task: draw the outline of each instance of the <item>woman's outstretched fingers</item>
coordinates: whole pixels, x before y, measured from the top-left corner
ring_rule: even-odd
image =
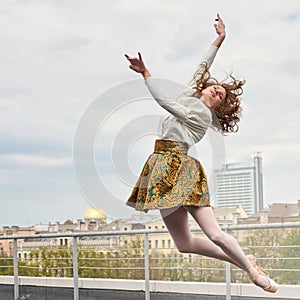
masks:
[[[138,52],[138,56],[136,57],[131,57],[127,54],[125,54],[125,56],[130,63],[129,68],[134,71],[142,74],[144,78],[147,78],[151,76],[151,75],[147,69],[143,61],[142,56],[140,52]]]
[[[142,56],[140,52],[138,52],[139,60],[143,61],[142,60]]]

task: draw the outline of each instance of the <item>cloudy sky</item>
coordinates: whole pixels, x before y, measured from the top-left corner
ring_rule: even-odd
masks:
[[[296,0],[270,0],[260,1],[260,5],[250,0],[207,1],[201,0],[173,1],[127,0],[120,1],[48,0],[7,0],[0,3],[1,64],[0,81],[0,134],[1,138],[0,159],[0,225],[28,225],[82,218],[85,211],[94,203],[112,217],[127,217],[132,211],[124,205],[144,160],[151,152],[159,119],[163,111],[150,99],[142,80],[128,68],[124,53],[134,54],[141,51],[149,68],[155,76],[170,80],[170,90],[174,92],[189,82],[203,54],[215,37],[213,21],[217,12],[222,14],[227,30],[227,36],[212,67],[212,74],[222,79],[227,71],[247,80],[243,97],[243,116],[238,133],[225,137],[225,162],[250,161],[254,151],[260,151],[263,157],[264,179],[264,196],[267,205],[275,202],[294,203],[300,198],[299,182],[300,174],[300,142],[299,138],[300,92],[300,2]],[[204,164],[210,169],[209,148],[204,142],[202,149],[194,150],[198,157],[203,153]],[[86,159],[94,162],[95,172],[90,173],[84,167]]]

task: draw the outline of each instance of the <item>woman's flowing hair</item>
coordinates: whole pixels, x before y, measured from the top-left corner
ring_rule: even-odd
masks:
[[[219,106],[213,109],[213,125],[224,133],[237,132],[239,128],[238,124],[237,124],[240,120],[241,110],[242,112],[240,97],[244,91],[242,87],[245,83],[245,79],[241,81],[236,79],[230,74],[228,77],[229,81],[227,82],[223,81],[219,83],[216,79],[211,77],[209,70],[206,63],[203,63],[195,73],[192,81],[194,92],[193,96],[200,98],[201,96],[201,91],[209,86],[214,85],[221,85],[226,91],[226,97]]]

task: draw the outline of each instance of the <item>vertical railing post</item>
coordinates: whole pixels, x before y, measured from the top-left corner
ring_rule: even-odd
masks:
[[[229,262],[225,262],[226,278],[226,300],[231,300],[231,267]]]
[[[149,267],[150,269],[149,262],[149,238],[148,233],[145,232],[144,235],[144,259],[145,277],[145,300],[150,300],[150,280]]]
[[[14,299],[17,300],[19,299],[19,287],[18,270],[18,248],[17,239],[13,239],[13,263],[14,281]]]
[[[231,267],[230,263],[226,261],[225,264],[226,283],[226,300],[231,300]],[[228,227],[227,229],[226,227],[225,231],[228,235]]]
[[[78,276],[78,252],[77,241],[77,237],[73,236],[73,276],[74,294],[74,300],[79,300],[79,293]]]
[[[226,285],[226,300],[231,300],[231,275],[230,264],[227,260],[225,263]],[[228,228],[225,228],[225,232],[228,233]]]

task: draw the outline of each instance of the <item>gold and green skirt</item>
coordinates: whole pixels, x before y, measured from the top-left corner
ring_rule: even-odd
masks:
[[[206,175],[202,166],[199,161],[194,158],[187,155],[188,147],[187,143],[168,140],[156,140],[154,150],[147,160],[143,168],[140,176],[126,204],[133,207],[137,210],[142,211],[147,211],[153,209],[162,209],[181,206],[210,206],[209,193]]]

